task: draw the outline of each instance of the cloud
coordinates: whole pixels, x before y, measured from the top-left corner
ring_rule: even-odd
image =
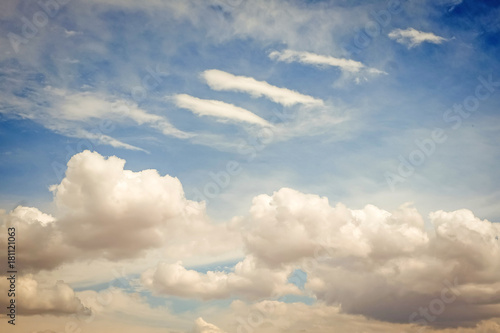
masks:
[[[89,330],[96,327],[94,324],[100,326],[103,332],[110,332],[115,324],[129,326],[128,331],[141,331],[138,327],[148,328],[163,327],[163,331],[166,328],[174,328],[187,327],[193,323],[184,314],[172,314],[168,307],[163,305],[151,306],[145,296],[135,292],[125,292],[124,290],[116,288],[109,288],[99,291],[87,290],[76,293],[85,306],[91,309],[93,315],[93,319],[98,319],[95,323],[91,322],[82,324],[82,329]]]
[[[354,72],[358,72],[365,66],[360,62],[348,59],[336,58],[329,56],[320,55],[308,52],[301,52],[287,49],[282,51],[274,51],[269,54],[270,59],[286,62],[288,63],[295,62],[299,62],[305,64],[317,66],[328,66],[337,67],[343,70]]]
[[[90,310],[84,306],[71,287],[60,280],[55,285],[47,286],[41,286],[38,281],[34,279],[32,275],[26,275],[24,276],[17,276],[16,283],[17,290],[16,297],[17,313],[25,315],[36,315],[45,314],[60,315],[77,314],[86,316],[90,315]],[[0,280],[0,287],[5,291],[9,290],[9,283],[8,276],[2,276]],[[3,295],[0,299],[0,305],[4,309],[8,306],[9,299]]]
[[[74,92],[49,86],[41,88],[37,86],[31,87],[32,83],[19,80],[19,82],[8,87],[12,92],[4,98],[2,112],[8,114],[32,120],[57,133],[69,137],[87,139],[95,146],[101,144],[124,149],[146,151],[141,148],[124,142],[111,136],[111,132],[120,125],[125,126],[147,126],[167,136],[183,139],[192,138],[193,134],[182,131],[176,128],[164,117],[148,112],[140,107],[134,102],[96,92]],[[25,84],[29,86],[30,96],[18,97],[15,92],[17,84]]]
[[[168,175],[160,176],[156,170],[146,170],[135,172],[124,169],[125,160],[113,156],[106,158],[95,152],[85,151],[73,156],[69,161],[65,176],[61,183],[51,187],[56,207],[56,217],[43,213],[36,208],[19,206],[9,213],[0,212],[0,228],[4,230],[11,225],[17,227],[19,242],[23,244],[17,253],[21,267],[24,271],[37,271],[43,269],[53,269],[65,262],[98,258],[102,259],[117,260],[132,258],[144,255],[146,250],[161,248],[173,255],[186,257],[196,253],[208,255],[227,250],[227,243],[234,247],[240,238],[224,224],[213,225],[205,214],[205,204],[187,200],[179,180]],[[0,244],[6,248],[6,238],[1,238]],[[207,239],[216,241],[221,246],[214,246]],[[230,243],[221,241],[230,238]]]
[[[274,333],[297,332],[307,332],[311,331],[320,333],[337,332],[386,332],[395,333],[408,332],[406,333],[418,332],[419,328],[414,328],[409,325],[388,323],[366,318],[362,316],[343,313],[341,306],[335,305],[327,305],[323,303],[317,303],[310,306],[300,302],[287,303],[278,301],[267,300],[249,304],[236,300],[231,305],[231,310],[227,317],[227,326],[223,326],[227,331],[234,332],[251,332]]]
[[[437,211],[430,214],[427,221],[415,208],[407,204],[392,212],[370,205],[360,209],[351,209],[340,203],[331,205],[327,198],[284,188],[270,195],[264,194],[254,197],[248,215],[236,218],[229,224],[211,224],[206,216],[204,204],[186,200],[179,180],[168,175],[160,176],[154,169],[135,172],[124,169],[125,160],[86,151],[71,157],[65,178],[52,188],[57,209],[53,216],[31,207],[18,207],[9,213],[0,212],[1,228],[14,224],[18,229],[19,249],[17,255],[24,271],[55,268],[65,262],[93,259],[124,260],[141,256],[149,249],[162,249],[185,255],[231,252],[243,245],[246,255],[231,271],[210,271],[203,273],[185,268],[181,262],[170,263],[180,255],[166,256],[156,265],[142,273],[142,284],[156,294],[206,300],[236,297],[251,300],[257,300],[301,293],[329,306],[340,306],[344,313],[395,323],[421,323],[426,319],[418,309],[431,307],[440,300],[446,311],[431,312],[432,318],[427,324],[437,326],[471,326],[481,321],[500,316],[500,284],[500,247],[497,237],[500,233],[500,225],[476,217],[471,211],[463,209],[451,212]],[[296,268],[306,272],[303,291],[287,281]],[[56,311],[54,307],[37,305],[39,311]],[[62,295],[70,295],[62,285],[57,291]],[[5,238],[1,242],[5,248]]]
[[[213,69],[211,70],[207,70],[202,73],[202,76],[210,87],[212,89],[220,91],[235,91],[247,93],[254,97],[260,97],[264,96],[274,102],[287,106],[298,104],[313,105],[319,106],[323,105],[323,101],[307,95],[304,95],[295,91],[274,86],[264,81],[258,81],[250,77],[238,76],[222,71]]]
[[[436,44],[440,44],[448,40],[448,39],[436,35],[432,33],[419,31],[413,28],[404,29],[396,29],[392,31],[388,34],[389,38],[395,40],[399,43],[407,46],[409,49],[419,45],[425,42]]]
[[[360,62],[349,59],[339,58],[311,53],[309,52],[303,52],[288,49],[281,51],[274,51],[269,54],[269,57],[274,60],[282,61],[288,63],[294,62],[321,67],[338,67],[343,71],[357,73],[363,70],[371,74],[385,74],[385,72],[372,68],[368,68]]]
[[[179,130],[174,127],[164,117],[150,113],[138,107],[135,103],[115,98],[102,96],[98,94],[89,92],[79,93],[68,93],[62,90],[48,87],[45,91],[61,97],[54,102],[54,108],[51,112],[51,116],[56,119],[68,122],[60,126],[64,131],[65,125],[77,122],[80,126],[82,122],[94,119],[109,119],[121,123],[132,120],[136,125],[147,125],[160,131],[165,135],[181,138],[188,138],[192,135]],[[57,123],[51,127],[58,130]],[[108,143],[104,137],[103,143]]]
[[[468,326],[488,318],[500,316],[499,304],[500,286],[497,282],[500,278],[500,246],[495,237],[500,233],[500,225],[479,219],[467,210],[448,212],[438,211],[429,215],[434,230],[426,230],[424,219],[415,208],[405,205],[392,213],[371,205],[359,210],[349,209],[341,204],[331,207],[327,198],[302,193],[289,189],[282,189],[271,195],[260,195],[254,199],[248,219],[249,228],[244,235],[247,251],[258,260],[274,266],[295,264],[307,273],[306,291],[328,304],[341,304],[343,312],[362,315],[389,322],[422,322],[423,318],[418,308],[428,307],[436,299],[440,300],[444,293],[447,297],[446,311],[426,321],[430,325],[459,325]],[[382,299],[384,306],[379,306]]]
[[[224,333],[226,332],[222,330],[216,326],[207,322],[202,319],[204,318],[198,317],[195,322],[195,326],[192,333]]]
[[[173,264],[160,263],[157,267],[149,270],[143,274],[141,279],[144,285],[159,294],[191,298],[197,298],[205,300],[212,299],[222,299],[236,296],[251,299],[255,299],[299,293],[297,287],[287,282],[291,269],[275,269],[259,264],[253,257],[249,256],[235,266],[234,271],[229,273],[210,271],[204,274],[191,270],[186,270],[180,262]]]
[[[23,244],[16,252],[17,261],[19,270],[28,272],[33,270],[48,269],[53,269],[65,261],[70,259],[75,254],[71,246],[65,243],[64,236],[57,227],[56,219],[52,216],[41,212],[38,208],[18,206],[11,212],[0,211],[0,229],[2,233],[6,235],[8,226],[15,226],[18,240]],[[5,248],[7,247],[7,239],[0,239],[0,245]]]
[[[393,323],[428,324],[436,327],[449,326],[470,326],[487,319],[500,316],[500,286],[497,282],[500,278],[500,246],[495,237],[500,233],[500,225],[479,219],[466,209],[452,212],[437,211],[430,214],[429,220],[434,229],[427,229],[425,220],[413,206],[406,204],[392,212],[370,205],[354,210],[339,203],[332,207],[327,198],[283,188],[272,195],[260,195],[254,198],[250,213],[243,219],[242,232],[247,256],[230,273],[210,271],[203,273],[185,269],[181,263],[171,264],[162,263],[144,273],[142,279],[144,285],[159,294],[191,298],[210,299],[237,297],[251,299],[274,297],[299,291],[289,287],[288,280],[295,268],[303,270],[306,275],[303,293],[329,305],[340,305],[343,312]],[[430,321],[419,309],[427,309],[432,316]],[[446,311],[434,308],[439,301]]]
[[[177,106],[191,111],[197,115],[202,116],[209,116],[218,118],[218,121],[225,122],[229,121],[249,123],[267,127],[273,127],[270,123],[248,110],[231,104],[216,100],[211,100],[201,99],[185,94],[179,94],[174,96],[174,101]]]

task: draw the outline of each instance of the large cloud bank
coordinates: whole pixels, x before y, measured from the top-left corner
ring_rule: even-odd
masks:
[[[51,188],[57,208],[54,217],[35,208],[20,206],[10,212],[0,212],[0,227],[16,226],[18,233],[18,261],[26,273],[53,269],[65,263],[96,259],[124,260],[140,256],[150,249],[171,249],[158,265],[145,271],[141,277],[142,284],[157,295],[172,296],[205,300],[237,298],[249,301],[261,301],[292,294],[309,296],[325,306],[337,308],[340,313],[359,315],[388,322],[425,324],[437,326],[472,326],[482,320],[500,316],[500,250],[498,238],[500,231],[498,224],[477,218],[471,211],[463,209],[452,212],[436,211],[424,217],[408,203],[392,213],[369,204],[361,209],[351,209],[340,203],[332,205],[327,198],[284,188],[270,195],[265,194],[254,197],[249,214],[234,219],[229,223],[215,224],[206,216],[204,204],[187,200],[179,179],[166,175],[161,177],[155,169],[136,172],[124,169],[125,161],[116,157],[106,158],[97,153],[86,151],[71,157],[64,180]],[[232,270],[201,272],[184,267],[176,253],[209,255],[231,251],[241,248],[245,256]],[[46,298],[54,300],[54,305],[40,304],[34,299],[32,312],[75,312],[81,306],[66,285],[58,284]],[[289,279],[298,268],[304,272],[302,287]],[[34,281],[26,284],[30,290],[38,290]],[[207,326],[198,320],[199,331]]]

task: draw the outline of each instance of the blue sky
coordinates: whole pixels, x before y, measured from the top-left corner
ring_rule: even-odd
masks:
[[[353,196],[349,184],[357,184],[356,196],[369,193],[370,198],[386,191],[384,172],[398,167],[398,155],[411,153],[414,140],[436,127],[445,127],[442,118],[444,111],[470,94],[477,84],[477,76],[494,75],[498,69],[496,21],[488,3],[426,4],[425,10],[409,3],[397,14],[392,14],[386,28],[378,24],[380,35],[368,38],[364,27],[378,27],[370,13],[385,10],[385,4],[375,2],[347,6],[350,12],[369,17],[370,21],[331,22],[333,30],[309,35],[307,31],[325,29],[312,23],[296,24],[283,38],[277,28],[266,35],[233,26],[232,7],[223,3],[210,5],[204,18],[170,18],[148,6],[121,6],[103,3],[92,7],[78,3],[62,7],[28,43],[20,45],[16,55],[6,39],[2,59],[4,94],[2,127],[6,130],[17,127],[28,128],[29,134],[15,140],[4,140],[2,153],[9,155],[2,193],[3,200],[8,206],[11,195],[18,193],[22,199],[39,203],[41,197],[50,202],[46,187],[58,181],[50,162],[66,163],[69,158],[67,146],[75,153],[86,148],[79,138],[65,136],[60,130],[45,131],[43,119],[28,120],[25,112],[36,114],[39,107],[54,105],[57,101],[43,92],[47,87],[63,90],[69,94],[83,91],[136,104],[147,112],[163,116],[181,130],[218,136],[200,143],[166,136],[151,128],[126,123],[116,126],[112,134],[114,138],[149,152],[115,149],[104,144],[95,144],[94,150],[106,155],[115,154],[127,159],[127,166],[133,170],[152,168],[181,178],[188,194],[191,188],[202,187],[210,179],[205,173],[218,170],[220,161],[235,159],[245,164],[243,178],[266,178],[268,173],[285,171],[286,178],[262,190],[245,188],[244,180],[234,182],[234,191],[248,197],[287,186],[318,192],[343,202]],[[268,145],[251,164],[233,148],[223,146],[231,142],[251,140],[251,134],[233,124],[219,124],[212,119],[193,116],[169,102],[168,97],[177,94],[188,94],[201,98],[221,100],[248,109],[268,119],[273,109],[284,109],[279,104],[235,92],[213,91],[198,76],[206,69],[218,69],[232,74],[251,77],[327,101],[332,105],[332,114],[345,115],[349,120],[330,128],[310,131],[293,139],[281,139]],[[418,198],[390,193],[389,207],[417,199],[424,208],[434,208],[424,197],[438,195],[446,202],[458,202],[460,208],[479,196],[495,196],[496,157],[494,127],[498,99],[495,95],[480,105],[480,109],[441,150],[425,162],[416,175],[395,190],[404,192],[419,188]],[[299,50],[355,60],[387,73],[357,84],[343,76],[338,67],[317,67],[296,63],[276,62],[269,58],[270,51],[287,49],[287,43],[301,45]],[[411,49],[388,38],[389,31],[408,27],[429,31],[448,40],[439,44],[425,42]],[[294,4],[298,11],[321,12],[326,17],[339,4],[320,2]],[[440,192],[443,183],[460,192],[467,192],[485,173],[489,181],[476,191],[459,198]],[[9,10],[29,17],[41,9],[36,3],[11,3]],[[3,18],[3,29],[19,34],[23,24],[17,15]],[[221,197],[211,202],[231,216],[239,210]],[[485,218],[498,219],[499,212],[485,204],[472,207],[481,212]],[[22,160],[23,168],[14,165],[22,156],[38,156],[36,164]],[[150,70],[160,72],[156,80],[142,82]],[[27,175],[30,163],[37,173],[32,179]],[[481,153],[476,150],[478,142],[482,142],[487,152]],[[31,139],[37,142],[36,150],[25,146]],[[455,170],[444,174],[433,172],[434,168]],[[360,35],[368,42],[359,47],[356,37]],[[15,99],[24,108],[21,112],[13,106]],[[466,170],[479,169],[482,175],[472,175]],[[467,135],[475,138],[461,142]]]
[[[500,222],[499,134],[500,82],[499,4],[494,1],[443,0],[437,1],[252,1],[248,0],[172,1],[122,1],[108,0],[55,2],[12,0],[0,4],[0,39],[0,208],[10,215],[17,206],[33,207],[60,220],[63,236],[71,227],[64,227],[69,215],[61,206],[77,210],[62,188],[77,181],[65,173],[68,161],[85,150],[97,152],[99,156],[115,156],[125,161],[125,169],[138,173],[153,168],[159,175],[177,177],[186,200],[206,202],[202,220],[213,228],[247,222],[257,209],[259,195],[267,195],[277,201],[282,187],[327,198],[332,208],[339,202],[353,210],[363,210],[369,204],[391,212],[409,201],[419,211],[428,231],[434,230],[432,212],[470,210],[477,219]],[[173,256],[161,258],[173,266],[177,259],[187,260],[187,266],[205,274],[199,265],[216,270],[219,262],[252,262],[251,254],[259,258],[244,232],[240,244],[211,256],[196,254],[194,260]],[[81,293],[89,286],[88,292],[99,292],[107,278],[86,276],[82,281],[48,270],[39,281],[62,275]],[[103,258],[93,255],[84,260],[133,260],[121,251],[105,245]],[[307,306],[317,306],[309,300],[328,301],[321,292],[306,284],[309,294],[289,297],[304,297]],[[387,320],[357,305],[345,305],[349,314]],[[80,155],[81,177],[93,185],[92,177],[85,178],[85,159],[100,160],[92,155]],[[209,301],[200,301],[204,315],[214,314]],[[223,314],[215,320],[229,327]],[[239,170],[229,175],[228,163]],[[132,270],[133,280],[144,273]],[[110,188],[103,185],[97,193],[105,193]],[[451,315],[442,321],[447,324],[454,321]],[[456,108],[474,109],[459,114]],[[240,300],[238,292],[227,299]],[[77,266],[81,257],[68,261]],[[340,296],[332,304],[343,303]],[[198,321],[200,333],[205,325]]]

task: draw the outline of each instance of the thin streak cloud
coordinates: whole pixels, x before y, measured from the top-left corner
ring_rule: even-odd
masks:
[[[284,106],[291,106],[296,104],[313,105],[322,105],[324,104],[322,100],[285,88],[278,87],[270,84],[264,81],[259,81],[251,77],[242,76],[238,76],[219,70],[214,69],[210,70],[207,70],[202,73],[202,77],[210,87],[211,89],[219,91],[234,91],[248,93],[254,98],[261,97],[265,97],[276,103],[282,104]]]
[[[297,62],[304,64],[316,66],[322,66],[337,67],[344,71],[356,73],[365,70],[373,74],[383,74],[384,72],[374,68],[368,68],[361,62],[349,59],[341,58],[337,58],[330,56],[322,55],[309,52],[301,52],[288,49],[281,51],[273,51],[268,55],[271,59],[288,63]]]
[[[210,100],[202,99],[185,94],[179,94],[174,96],[174,100],[177,107],[189,110],[199,116],[208,116],[218,118],[218,120],[222,122],[233,121],[239,123],[247,123],[270,127],[272,126],[270,123],[252,112],[243,108],[231,104],[216,100]]]
[[[419,31],[413,28],[404,29],[396,29],[392,31],[387,36],[392,39],[401,44],[406,45],[409,49],[417,46],[425,42],[430,43],[436,44],[440,44],[448,40],[444,37],[438,36],[432,33]]]

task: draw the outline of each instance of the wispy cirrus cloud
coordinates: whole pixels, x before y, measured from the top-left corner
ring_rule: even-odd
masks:
[[[247,93],[254,97],[265,97],[276,103],[286,106],[291,106],[296,104],[313,105],[322,105],[324,104],[322,100],[285,88],[283,88],[272,85],[265,81],[259,81],[251,77],[241,76],[237,76],[220,70],[212,69],[205,71],[201,74],[202,78],[206,81],[210,88],[219,91],[234,91]]]
[[[282,61],[287,63],[298,62],[304,64],[322,67],[335,67],[339,68],[343,71],[355,73],[362,71],[362,70],[367,71],[373,74],[383,74],[383,71],[373,68],[366,67],[363,63],[350,59],[340,58],[312,53],[310,52],[304,52],[287,49],[282,51],[274,51],[269,54],[269,57],[274,60]]]
[[[174,96],[174,101],[177,107],[189,110],[199,116],[209,116],[217,118],[219,121],[224,122],[230,121],[247,123],[270,127],[272,126],[269,122],[250,111],[240,107],[231,104],[216,100],[212,100],[202,99],[185,94],[179,94]]]
[[[443,37],[439,36],[432,33],[419,31],[413,28],[406,29],[396,29],[392,31],[387,36],[401,44],[406,45],[409,49],[417,46],[425,42],[430,43],[436,44],[440,44],[449,40]]]

